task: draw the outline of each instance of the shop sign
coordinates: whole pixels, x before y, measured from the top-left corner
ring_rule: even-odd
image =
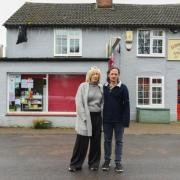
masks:
[[[180,39],[169,39],[168,42],[168,60],[180,60]]]

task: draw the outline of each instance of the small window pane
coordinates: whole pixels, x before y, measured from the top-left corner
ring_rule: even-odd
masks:
[[[138,99],[138,104],[141,105],[143,104],[143,99]]]
[[[163,36],[163,31],[158,30],[154,30],[153,32],[153,36]]]
[[[149,103],[149,99],[144,99],[144,105],[148,105]]]

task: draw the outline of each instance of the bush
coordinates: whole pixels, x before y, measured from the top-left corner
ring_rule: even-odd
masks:
[[[47,129],[52,127],[52,122],[45,119],[39,118],[35,119],[33,121],[33,128],[38,129]]]

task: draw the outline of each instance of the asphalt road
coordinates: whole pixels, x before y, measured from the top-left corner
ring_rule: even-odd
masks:
[[[71,156],[75,138],[75,134],[64,134],[50,135],[40,134],[42,135],[34,134],[0,134],[0,180],[93,180],[146,180],[180,180],[180,135],[176,134],[177,135],[136,135],[126,134],[124,140],[124,153],[123,157],[124,173],[120,174],[114,172],[114,164],[112,160],[112,169],[108,172],[103,172],[100,168],[98,172],[93,172],[88,169],[87,160],[85,162],[82,171],[74,173],[68,172],[69,161]],[[103,156],[102,158],[101,165],[103,162]]]

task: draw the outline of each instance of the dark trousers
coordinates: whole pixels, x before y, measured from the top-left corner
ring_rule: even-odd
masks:
[[[77,135],[73,151],[73,153],[70,164],[71,167],[80,168],[81,168],[84,161],[85,160],[88,148],[89,141],[90,141],[90,145],[88,159],[88,163],[89,167],[97,167],[98,169],[99,165],[101,156],[101,130],[102,122],[101,113],[91,112],[92,133],[92,136],[90,137],[77,134]]]
[[[112,142],[113,132],[114,130],[115,140],[115,163],[120,163],[122,159],[122,153],[123,143],[124,127],[118,123],[111,123],[107,124],[105,123],[103,124],[104,134],[104,157],[106,161],[110,161],[111,160],[112,146]]]

